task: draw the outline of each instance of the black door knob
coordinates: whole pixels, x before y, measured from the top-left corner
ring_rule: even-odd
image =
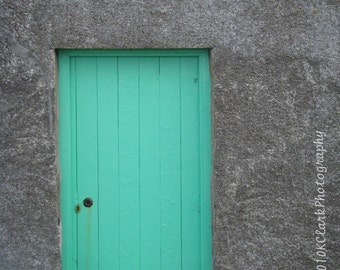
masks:
[[[93,200],[90,198],[85,198],[83,201],[83,205],[86,207],[91,207],[93,204]]]

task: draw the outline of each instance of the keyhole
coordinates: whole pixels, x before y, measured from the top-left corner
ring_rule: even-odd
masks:
[[[80,208],[81,209],[79,204],[78,203],[75,207],[75,212],[78,213],[80,212]]]

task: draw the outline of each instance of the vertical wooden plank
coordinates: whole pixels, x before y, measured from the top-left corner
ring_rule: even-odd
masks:
[[[161,265],[160,269],[165,270],[181,269],[181,186],[180,165],[181,161],[180,150],[180,95],[180,82],[179,57],[160,57],[160,131],[161,139],[160,138],[161,181]]]
[[[183,259],[182,264],[182,270],[200,269],[200,230],[200,176],[200,126],[199,109],[198,68],[198,57],[181,57],[181,147],[182,162],[181,166],[182,186],[182,255]]]
[[[211,117],[210,78],[209,61],[208,54],[206,53],[199,57],[199,68],[200,80],[199,84],[200,96],[200,139],[200,154],[201,158],[200,162],[201,188],[201,270],[212,269],[212,239],[211,216],[211,178],[212,162],[211,157],[212,153],[211,148]]]
[[[74,199],[75,195],[76,171],[76,155],[75,141],[76,137],[75,132],[76,128],[75,99],[75,82],[74,57],[70,57],[62,51],[59,54],[59,125],[59,148],[61,175],[61,208],[62,236],[62,267],[65,269],[76,269],[77,265],[76,220],[74,208],[75,203]]]
[[[77,106],[76,83],[76,57],[70,57],[70,69],[71,73],[70,90],[70,97],[69,101],[71,102],[71,139],[70,137],[71,143],[71,147],[70,149],[71,153],[71,157],[72,175],[70,184],[71,192],[71,203],[70,207],[72,212],[72,237],[69,239],[72,239],[72,266],[76,265],[78,268],[78,218],[74,210],[74,205],[78,204],[77,193]]]
[[[118,57],[119,89],[119,180],[120,188],[119,192],[120,204],[120,269],[124,270],[139,269],[140,261],[140,238],[139,199],[140,201],[139,192],[139,110],[139,82],[138,57]]]
[[[99,189],[98,207],[99,209],[99,234],[98,238],[99,244],[99,269],[105,270],[109,267],[112,269],[119,269],[119,262],[118,258],[119,254],[119,220],[118,173],[118,92],[117,61],[117,57],[97,57],[98,75],[98,161]]]
[[[93,207],[87,208],[81,205],[82,209],[78,215],[78,269],[90,270],[97,269],[98,265],[98,183],[97,148],[97,80],[96,57],[76,57],[76,71],[77,113],[77,186],[79,202],[82,204],[83,199],[89,197],[93,199]]]
[[[160,184],[159,177],[160,173],[159,168],[159,111],[159,57],[140,57],[140,197],[140,223],[140,229],[141,233],[140,237],[141,245],[141,270],[160,270]]]

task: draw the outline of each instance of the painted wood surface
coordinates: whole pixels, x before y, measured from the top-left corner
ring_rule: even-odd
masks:
[[[61,50],[59,54],[59,82],[61,190],[62,225],[62,254],[63,269],[164,270],[207,270],[212,269],[210,190],[211,162],[210,82],[207,51],[203,50],[105,50],[101,51],[85,50]],[[93,206],[89,208],[83,207],[82,200],[87,197],[93,198]],[[80,213],[74,210],[80,204]]]

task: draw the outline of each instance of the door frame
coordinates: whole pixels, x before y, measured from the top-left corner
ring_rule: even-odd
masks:
[[[76,238],[75,233],[77,228],[75,211],[75,207],[78,201],[75,197],[76,193],[75,182],[76,177],[75,136],[76,135],[72,126],[76,125],[75,114],[75,106],[73,106],[75,99],[75,93],[69,90],[73,87],[71,80],[71,71],[70,58],[78,56],[117,56],[115,57],[144,56],[168,57],[175,56],[193,56],[198,57],[199,66],[200,130],[200,148],[201,164],[200,168],[201,202],[202,202],[201,213],[202,226],[209,226],[210,235],[201,235],[201,244],[212,252],[212,210],[211,199],[212,171],[211,110],[211,95],[209,62],[208,49],[116,49],[61,49],[57,51],[58,55],[58,104],[59,116],[58,127],[60,174],[60,193],[61,221],[61,242],[62,264],[62,269],[73,269],[77,267]]]

